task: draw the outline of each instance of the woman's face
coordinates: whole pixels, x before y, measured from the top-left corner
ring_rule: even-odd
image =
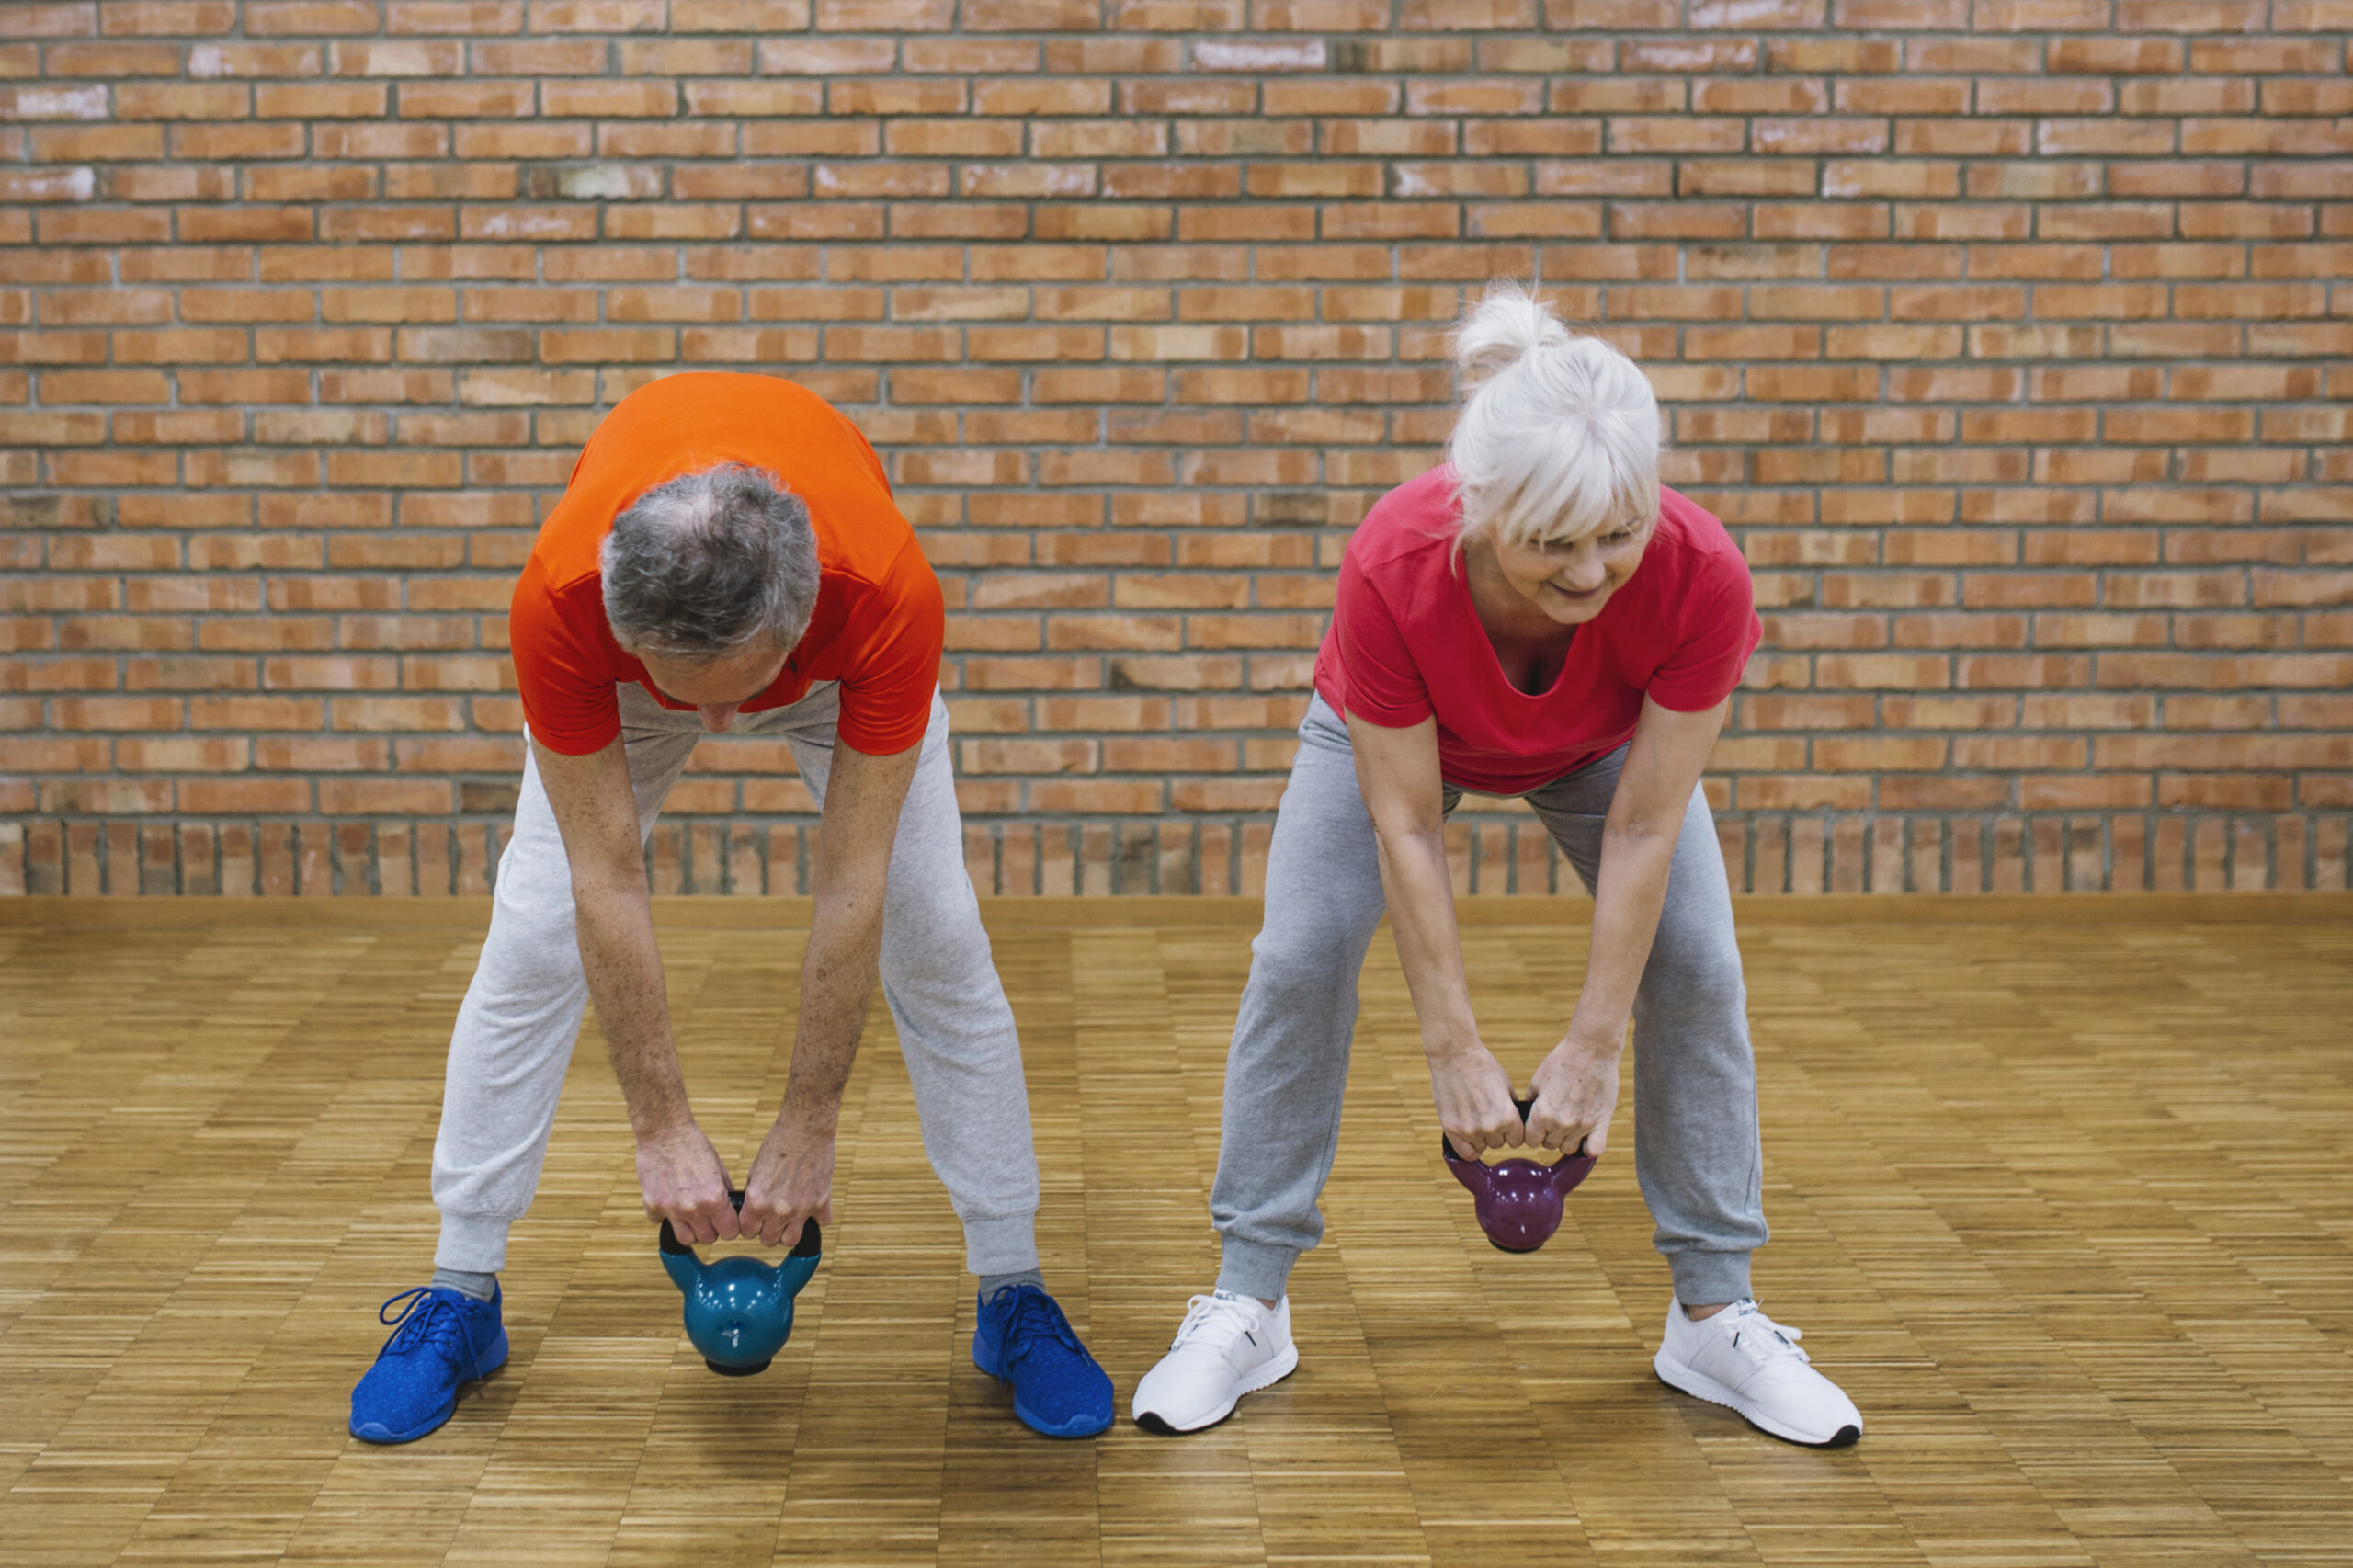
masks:
[[[1508,585],[1557,625],[1573,626],[1593,619],[1636,569],[1654,525],[1646,521],[1630,521],[1607,528],[1572,542],[1548,541],[1526,543],[1493,541],[1493,551]]]

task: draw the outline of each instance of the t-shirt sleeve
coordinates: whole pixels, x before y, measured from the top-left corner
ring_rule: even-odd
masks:
[[[1348,714],[1384,728],[1407,728],[1433,716],[1434,709],[1425,678],[1412,657],[1393,611],[1351,554],[1343,559],[1336,587],[1333,626],[1346,678],[1345,702]]]
[[[620,734],[613,677],[593,632],[579,624],[581,607],[561,601],[535,557],[526,564],[510,605],[510,652],[516,666],[525,720],[533,737],[551,750],[567,756],[585,756],[600,750]],[[601,619],[600,602],[592,610]]]
[[[889,482],[886,467],[864,433],[857,425],[836,412],[835,416],[841,426],[856,442],[864,454],[867,464],[887,498],[895,494]]]
[[[944,644],[944,603],[936,575],[910,539],[884,582],[875,585],[870,603],[854,612],[849,635],[853,653],[841,681],[841,705],[837,733],[842,742],[871,756],[892,756],[921,742],[926,730]]]
[[[1677,647],[1651,677],[1645,694],[1665,708],[1680,712],[1700,712],[1714,708],[1738,687],[1749,657],[1761,640],[1761,622],[1754,608],[1754,588],[1745,564],[1734,556],[1711,556],[1706,571],[1692,579],[1678,621],[1682,636]]]

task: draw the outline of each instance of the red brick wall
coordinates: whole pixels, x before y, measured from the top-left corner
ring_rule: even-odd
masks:
[[[482,889],[520,755],[501,610],[533,528],[602,409],[652,375],[703,365],[787,374],[848,407],[884,451],[951,602],[949,687],[976,873],[998,892],[1253,890],[1339,551],[1370,500],[1430,463],[1450,419],[1444,328],[1484,278],[1529,276],[1648,368],[1671,415],[1669,478],[1725,517],[1753,561],[1768,631],[1710,778],[1737,884],[1762,891],[2342,886],[2353,783],[2353,0],[18,0],[0,6],[0,889],[41,892],[445,893]],[[652,853],[662,890],[795,891],[806,861],[804,797],[775,747],[718,744],[704,750]],[[1457,822],[1463,885],[1528,893],[1573,888],[1526,815],[1487,810]]]

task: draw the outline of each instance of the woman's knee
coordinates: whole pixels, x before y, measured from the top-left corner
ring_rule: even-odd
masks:
[[[1745,1014],[1746,996],[1741,954],[1731,934],[1674,932],[1662,928],[1656,939],[1640,988],[1643,1010],[1669,1022]]]
[[[1302,928],[1296,926],[1279,931],[1269,926],[1254,942],[1247,991],[1259,1005],[1283,1009],[1328,1009],[1353,1000],[1369,938],[1343,928]]]

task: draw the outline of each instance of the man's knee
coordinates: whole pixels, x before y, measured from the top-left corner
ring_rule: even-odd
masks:
[[[991,945],[968,880],[961,874],[961,867],[952,885],[932,885],[911,897],[892,898],[886,905],[881,962],[884,979],[895,988],[961,987],[979,975],[995,976]]]
[[[578,951],[575,916],[566,877],[562,898],[531,896],[523,889],[509,896],[506,888],[494,901],[492,923],[478,960],[474,990],[529,995],[583,983],[583,968]]]

